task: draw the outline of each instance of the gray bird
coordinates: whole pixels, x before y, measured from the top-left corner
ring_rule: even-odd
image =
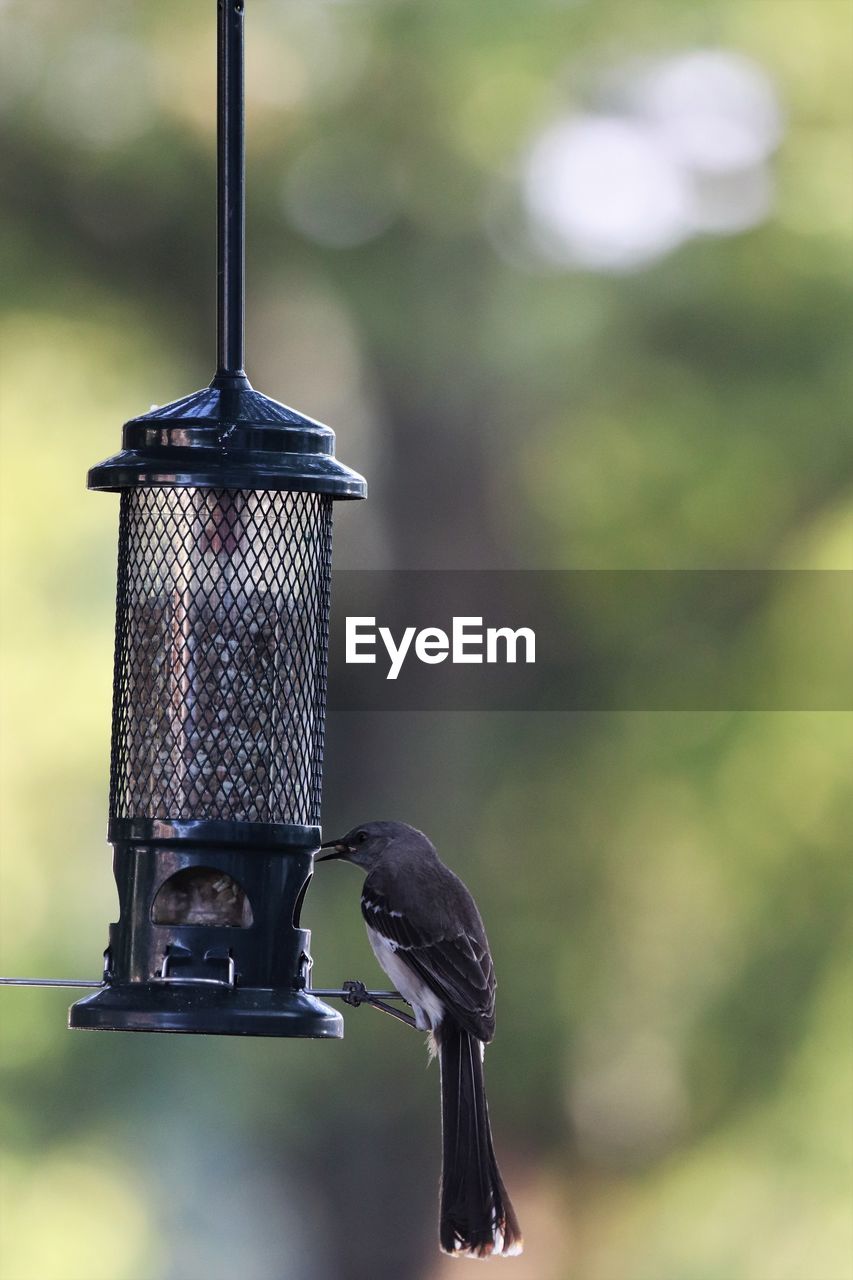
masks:
[[[333,851],[317,860],[342,859],[367,871],[360,902],[371,946],[382,968],[413,1010],[416,1028],[429,1032],[430,1052],[440,1058],[443,1148],[440,1208],[440,1244],[445,1253],[478,1257],[519,1254],[522,1249],[522,1237],[517,1218],[498,1169],[491,1136],[483,1073],[484,1046],[493,1039],[495,1023],[495,973],[483,923],[471,893],[458,877],[442,863],[432,843],[423,833],[400,821],[379,821],[359,825],[342,837],[322,845]]]

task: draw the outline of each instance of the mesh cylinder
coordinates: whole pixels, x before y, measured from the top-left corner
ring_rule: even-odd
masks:
[[[319,821],[327,669],[332,500],[328,495],[300,492],[143,487],[124,490],[121,494],[110,802],[111,818],[198,819],[309,825]]]

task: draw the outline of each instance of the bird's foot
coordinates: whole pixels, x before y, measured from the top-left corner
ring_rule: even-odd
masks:
[[[369,1004],[374,1008],[413,1028],[416,1028],[416,1022],[413,1016],[388,1004],[371,993],[362,982],[355,980],[347,980],[342,983],[342,990],[346,993],[341,997],[344,1002],[352,1007],[356,1008],[363,1004]]]
[[[357,1008],[363,1003],[371,1003],[368,990],[363,982],[356,980],[347,980],[342,983],[342,989],[347,993],[341,997],[344,1002],[352,1007]]]

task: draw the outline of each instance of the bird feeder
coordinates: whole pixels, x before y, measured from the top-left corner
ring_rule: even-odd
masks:
[[[333,431],[254,390],[244,372],[244,209],[243,0],[218,0],[218,371],[209,387],[125,423],[121,452],[89,471],[88,488],[120,493],[109,828],[120,907],[118,921],[110,926],[103,985],[70,1009],[73,1028],[339,1038],[342,1018],[309,991],[309,932],[300,926],[300,910],[318,847],[327,664],[333,502],[366,496],[365,480],[335,459]]]

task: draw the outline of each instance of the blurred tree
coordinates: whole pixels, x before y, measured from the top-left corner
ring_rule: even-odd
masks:
[[[249,16],[249,375],[267,392],[331,422],[372,487],[366,509],[339,512],[338,564],[415,567],[851,568],[849,392],[851,0],[556,5],[549,0],[399,0],[354,4],[253,0]],[[326,828],[395,815],[426,828],[479,897],[500,977],[498,1039],[487,1060],[498,1141],[530,1243],[514,1274],[559,1280],[850,1280],[849,982],[841,940],[848,914],[850,719],[841,713],[745,713],[331,716]],[[3,197],[2,766],[2,972],[92,973],[114,900],[104,842],[115,506],[83,491],[84,468],[115,448],[120,421],[209,380],[213,345],[213,4],[8,0],[0,9],[0,139],[9,174]],[[349,1016],[343,1046],[66,1036],[61,997],[6,991],[0,1040],[6,1179],[0,1253],[3,1280],[183,1280],[192,1273],[260,1280],[404,1280],[445,1274],[433,1243],[438,1107],[434,1071],[417,1087],[421,1045],[367,1010]],[[306,910],[322,982],[373,974],[346,873],[316,878]],[[810,617],[793,637],[773,629],[779,600],[761,600],[742,635],[808,646]],[[576,640],[591,662],[618,636],[618,622],[588,609]]]

